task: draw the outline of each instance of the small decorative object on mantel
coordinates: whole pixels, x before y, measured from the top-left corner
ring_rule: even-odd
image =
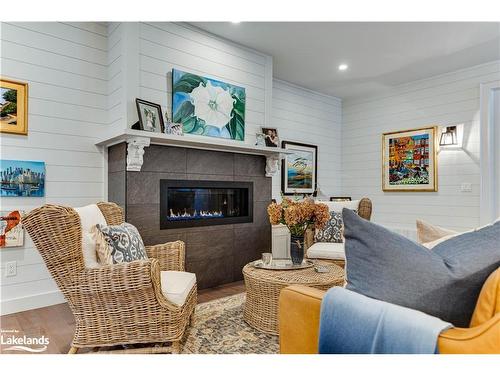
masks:
[[[407,191],[411,192],[422,191],[432,192],[437,191],[437,183],[436,142],[437,126],[431,126],[424,128],[385,133],[382,136],[383,147],[382,152],[382,185],[383,191]]]
[[[163,116],[160,105],[140,99],[136,98],[136,103],[139,120],[139,126],[140,130],[158,133],[164,133],[164,127]]]
[[[21,223],[21,219],[24,213],[23,211],[0,211],[0,248],[9,247],[23,246],[24,242],[24,230]]]
[[[246,97],[245,88],[198,75],[173,69],[172,76],[172,104],[173,122],[182,123],[184,128],[184,133],[215,137],[243,141],[245,137],[245,109]]]
[[[279,146],[279,142],[278,133],[276,128],[266,128],[262,127],[262,132],[265,136],[265,145],[268,147],[277,147]]]
[[[255,145],[258,146],[265,146],[265,134],[261,133],[256,133],[256,141]]]
[[[184,134],[183,129],[183,125],[180,123],[175,123],[167,121],[165,125],[165,132],[166,134],[177,135],[183,136]]]
[[[281,203],[271,203],[267,209],[271,225],[283,224],[287,226],[290,232],[291,236],[290,254],[294,264],[302,264],[304,256],[304,233],[309,226],[313,226],[317,229],[322,229],[327,223],[330,217],[328,206],[323,203],[316,203],[313,199],[309,198],[301,201],[296,201],[284,196]]]
[[[28,135],[28,84],[26,83],[0,78],[0,133],[8,133],[22,135]]]
[[[37,161],[4,160],[3,158],[0,162],[0,197],[43,197],[45,192],[45,163]]]
[[[304,194],[313,194],[317,186],[317,146],[287,141],[282,141],[282,147],[288,151],[292,151],[292,153],[286,155],[283,161],[282,174],[282,191],[285,195]]]

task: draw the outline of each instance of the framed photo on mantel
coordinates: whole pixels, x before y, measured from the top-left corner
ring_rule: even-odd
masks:
[[[382,187],[383,191],[416,192],[433,192],[438,190],[437,179],[436,138],[437,126],[429,126],[429,127],[386,133],[382,134]]]
[[[287,154],[282,163],[282,191],[284,195],[305,194],[312,194],[316,191],[317,183],[317,154],[318,150],[317,146],[287,141],[283,141],[281,146],[285,149],[293,153]]]

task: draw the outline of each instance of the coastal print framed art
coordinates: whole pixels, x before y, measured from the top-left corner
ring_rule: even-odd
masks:
[[[22,135],[28,135],[28,84],[23,82],[14,81],[8,79],[0,78],[0,133],[6,133]]]
[[[281,147],[292,153],[287,154],[282,163],[282,191],[284,195],[305,194],[314,194],[317,184],[317,154],[318,150],[317,146],[287,141],[283,141]]]
[[[172,76],[172,104],[173,122],[183,124],[183,134],[192,134],[243,141],[245,137],[245,115],[246,95],[245,88],[202,76],[173,69]]]
[[[382,187],[383,191],[410,191],[433,192],[438,190],[437,177],[436,139],[437,131],[437,126],[428,126],[430,127],[385,133],[382,136]]]

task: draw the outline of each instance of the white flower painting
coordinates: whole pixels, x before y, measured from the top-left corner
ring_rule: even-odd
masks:
[[[173,69],[173,118],[174,122],[183,124],[184,133],[196,134],[243,141],[245,133],[245,101],[246,97],[244,88]]]

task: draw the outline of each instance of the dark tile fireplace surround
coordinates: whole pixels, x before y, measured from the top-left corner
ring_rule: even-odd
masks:
[[[271,178],[265,177],[265,160],[263,156],[154,145],[145,149],[144,162],[140,172],[126,172],[126,142],[108,148],[108,199],[125,208],[126,220],[137,227],[146,245],[150,245],[179,240],[186,242],[186,267],[187,271],[196,273],[199,289],[207,288],[242,279],[242,269],[245,264],[260,257],[262,252],[271,251],[271,228],[267,216],[267,206],[271,200]],[[160,218],[160,180],[178,182],[184,187],[183,181],[202,181],[212,187],[212,180],[218,187],[220,182],[230,182],[229,187],[254,187],[250,194],[250,200],[253,204],[249,211],[251,215],[250,222],[213,225],[206,224],[211,220],[217,221],[221,219],[206,219],[203,226],[161,229]]]

